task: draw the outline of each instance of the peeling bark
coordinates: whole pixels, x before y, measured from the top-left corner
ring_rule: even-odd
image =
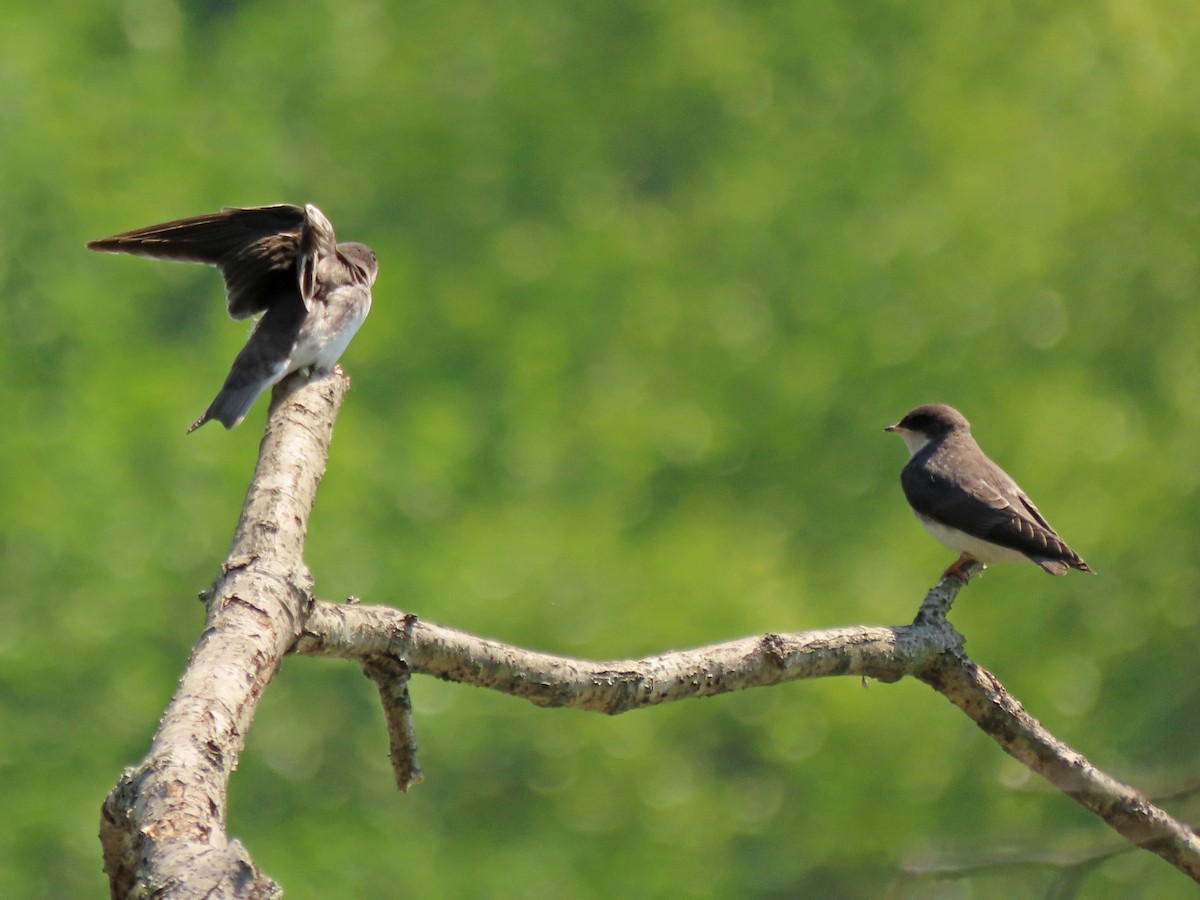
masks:
[[[1155,853],[1200,882],[1200,842],[1195,833],[1047,732],[993,676],[970,660],[946,616],[964,580],[947,575],[927,594],[912,624],[886,627],[857,626],[791,634],[773,633],[641,659],[594,662],[535,652],[429,623],[391,608],[317,602],[303,556],[308,519],[325,466],[335,417],[349,384],[340,373],[308,382],[296,376],[277,386],[254,477],[222,573],[206,595],[206,624],[142,764],[125,772],[102,806],[100,837],[113,898],[273,898],[283,893],[278,885],[258,869],[243,846],[226,835],[227,788],[260,698],[287,652],[356,660],[378,687],[388,728],[397,783],[403,791],[421,779],[411,712],[409,678],[412,672],[501,691],[543,706],[567,706],[611,715],[668,702],[804,679],[848,675],[894,682],[906,676],[917,677],[944,695],[1010,754],[1102,819],[1133,844]],[[976,564],[963,569],[967,579],[980,569]]]
[[[257,868],[242,846],[226,837],[226,793],[258,701],[289,647],[295,643],[312,603],[312,579],[301,558],[309,516],[325,467],[335,414],[349,384],[337,374],[311,380],[294,377],[277,386],[256,467],[226,563],[207,598],[207,618],[176,692],[164,714],[148,754],[138,767],[126,771],[103,805],[100,834],[112,897],[278,897],[281,889]]]
[[[597,662],[558,657],[484,639],[426,622],[392,608],[317,602],[296,649],[297,653],[362,660],[381,653],[404,660],[411,672],[497,690],[543,706],[563,706],[612,715],[652,705],[804,679],[848,675],[893,682],[907,675],[924,681],[965,712],[1008,753],[1075,800],[1136,845],[1155,853],[1200,883],[1200,840],[1190,826],[1178,821],[1133,789],[1097,769],[1082,755],[1054,737],[1011,696],[996,677],[965,656],[963,639],[945,618],[964,581],[949,575],[928,593],[911,625],[884,627],[859,626],[789,634],[768,634],[644,659]],[[981,571],[980,565],[966,567],[967,578]]]

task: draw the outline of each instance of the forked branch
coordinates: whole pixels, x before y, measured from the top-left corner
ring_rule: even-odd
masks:
[[[393,764],[401,790],[420,780],[408,682],[413,672],[498,690],[544,706],[565,706],[611,714],[674,701],[811,678],[848,675],[893,682],[908,675],[924,681],[961,709],[1009,753],[1104,820],[1127,839],[1159,856],[1200,882],[1200,842],[1193,831],[1056,739],[989,673],[970,660],[946,615],[963,581],[946,576],[929,592],[912,624],[887,627],[858,626],[790,634],[769,634],[636,660],[593,662],[539,653],[439,626],[390,608],[313,601],[311,578],[302,557],[309,515],[325,466],[334,420],[348,384],[342,376],[290,379],[277,388],[266,432],[228,559],[206,599],[206,624],[144,761],[124,773],[103,805],[100,834],[112,897],[257,898],[278,896],[280,889],[225,832],[228,784],[261,696],[286,653],[354,659],[378,686],[391,741]]]
[[[1200,882],[1200,840],[1192,830],[1130,788],[1093,766],[1084,756],[1057,739],[1023,708],[991,673],[976,665],[962,650],[962,639],[944,617],[963,582],[947,576],[928,594],[913,625],[885,627],[854,627],[788,634],[770,634],[638,660],[591,662],[534,652],[439,626],[387,607],[317,603],[296,649],[300,653],[361,660],[380,653],[406,661],[409,671],[496,690],[545,706],[560,706],[611,714],[667,702],[832,675],[851,675],[893,682],[908,674],[930,685],[963,711],[1005,751],[1059,788],[1138,846],[1158,854],[1192,878]]]

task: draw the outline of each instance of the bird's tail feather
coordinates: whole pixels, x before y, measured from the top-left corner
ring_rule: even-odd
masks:
[[[1088,564],[1078,555],[1071,552],[1071,556],[1061,559],[1054,559],[1042,557],[1034,557],[1033,560],[1047,573],[1058,576],[1066,575],[1071,568],[1086,572],[1095,574]]]
[[[264,383],[256,383],[234,387],[224,387],[201,416],[189,427],[187,433],[190,433],[209,421],[214,420],[221,422],[226,429],[231,429],[242,421],[259,395],[269,382]]]

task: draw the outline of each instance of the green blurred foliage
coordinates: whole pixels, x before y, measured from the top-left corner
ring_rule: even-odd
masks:
[[[1200,397],[1200,61],[1200,10],[1181,0],[941,3],[315,3],[48,2],[0,10],[0,397],[6,417],[0,447],[0,810],[0,896],[53,898],[102,895],[97,811],[121,769],[141,758],[203,620],[195,594],[217,574],[252,466],[265,400],[238,431],[182,432],[215,393],[246,330],[224,318],[219,277],[209,269],[85,253],[85,239],[227,205],[312,201],[381,259],[373,314],[343,361],[353,380],[312,524],[308,556],[321,597],[391,604],[445,624],[539,649],[595,658],[634,656],[761,632],[907,620],[950,556],[914,523],[896,483],[905,451],[880,429],[919,402],[942,399],[966,411],[983,446],[1022,482],[1100,576],[1050,579],[1032,567],[997,567],[963,593],[953,617],[971,649],[1054,731],[1117,776],[1152,787],[1196,771]],[[373,688],[349,665],[291,659],[266,695],[231,790],[231,830],[293,897],[864,897],[1041,897],[1055,874],[1024,866],[962,882],[895,880],[908,860],[987,853],[1014,841],[1056,846],[1109,839],[1100,823],[1024,771],[923,685],[800,684],[603,719],[419,678],[413,688],[427,782],[405,797],[394,793]],[[1187,881],[1149,853],[1128,853],[1086,876],[1086,897],[1184,897]]]

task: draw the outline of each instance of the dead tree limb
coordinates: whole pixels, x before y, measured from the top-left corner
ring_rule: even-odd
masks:
[[[241,845],[226,838],[227,787],[260,698],[287,650],[297,639],[312,602],[312,580],[302,557],[309,515],[324,472],[335,416],[349,384],[343,376],[335,374],[309,381],[293,376],[276,389],[258,461],[227,560],[207,597],[207,618],[176,692],[164,714],[147,756],[136,768],[126,770],[102,807],[100,835],[112,897],[170,897],[174,898],[273,897],[282,893],[275,883],[259,871]]]
[[[317,603],[295,650],[300,653],[362,660],[381,653],[405,661],[409,671],[502,691],[543,706],[563,706],[611,715],[666,702],[831,675],[851,675],[892,682],[908,674],[928,684],[961,709],[1005,751],[1088,809],[1134,844],[1160,856],[1200,882],[1200,841],[1195,833],[1134,790],[1094,767],[1084,756],[1057,739],[1023,708],[991,673],[975,664],[964,652],[962,638],[946,620],[946,613],[963,583],[947,576],[927,595],[912,625],[872,628],[859,626],[802,633],[765,635],[638,660],[592,662],[537,653],[435,625],[387,607]]]
[[[946,615],[963,582],[949,576],[929,592],[912,624],[886,627],[857,626],[791,634],[769,634],[637,660],[593,662],[535,652],[432,624],[391,608],[316,602],[302,555],[309,514],[324,470],[335,417],[348,385],[341,374],[309,381],[294,377],[277,388],[254,476],[223,572],[206,596],[208,618],[146,758],[124,774],[103,805],[100,834],[112,897],[263,898],[279,896],[281,888],[257,868],[243,846],[226,835],[227,788],[260,697],[287,652],[356,660],[378,687],[388,726],[397,781],[403,790],[420,779],[407,686],[413,672],[505,692],[543,706],[564,706],[612,714],[668,702],[810,678],[849,675],[894,682],[908,675],[924,681],[961,709],[1006,751],[1087,808],[1135,845],[1156,853],[1193,879],[1200,882],[1200,842],[1193,831],[1053,737],[992,675],[969,659]]]

